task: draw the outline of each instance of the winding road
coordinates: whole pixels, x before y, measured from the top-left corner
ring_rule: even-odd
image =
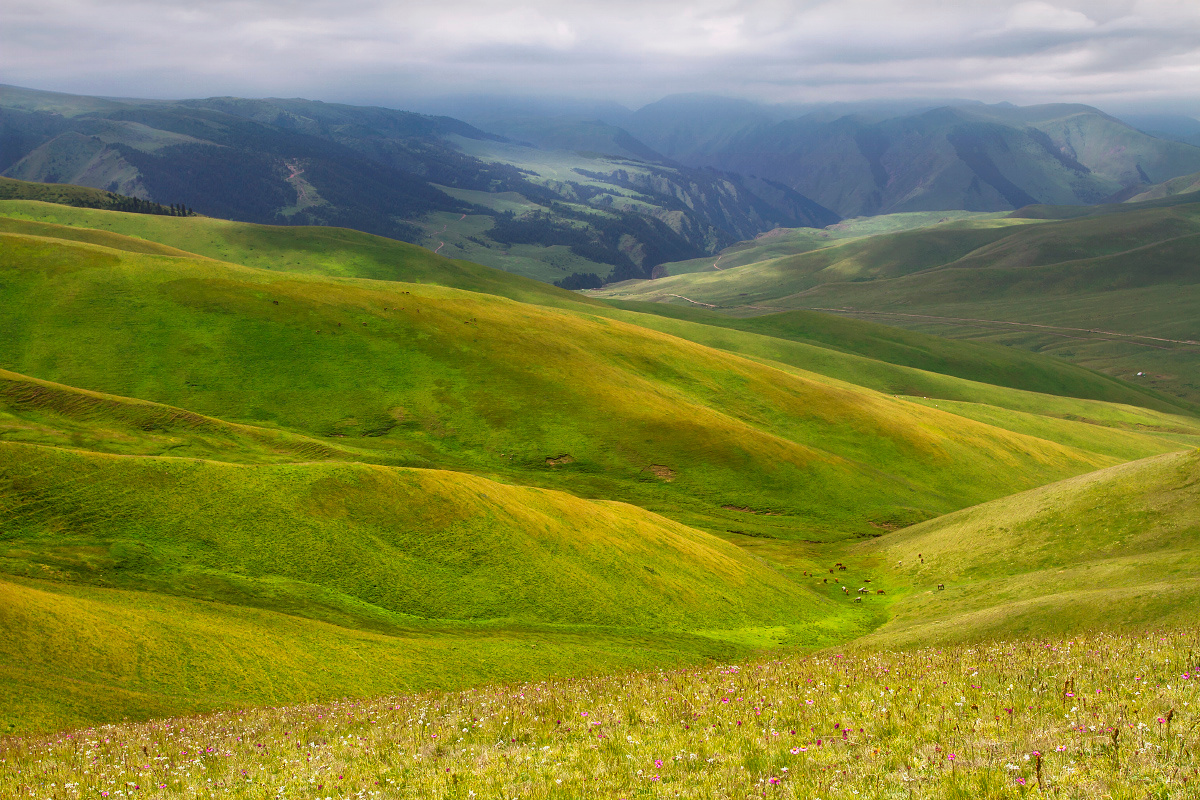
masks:
[[[432,253],[437,254],[441,248],[445,246],[445,242],[439,240],[439,245]],[[439,235],[445,232],[448,227],[448,223],[443,225],[443,230],[439,232]],[[460,222],[467,216],[465,213],[460,216]]]

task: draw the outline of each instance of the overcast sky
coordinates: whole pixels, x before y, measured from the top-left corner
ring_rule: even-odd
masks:
[[[763,0],[605,0],[599,3],[564,0],[437,0],[429,2],[362,0],[4,0],[0,8],[0,83],[79,93],[130,97],[283,96],[396,106],[421,95],[495,92],[584,96],[637,106],[671,93],[705,91],[768,101],[795,102],[913,97],[1019,102],[1074,101],[1122,110],[1138,106],[1200,114],[1200,0],[801,0],[792,3]]]

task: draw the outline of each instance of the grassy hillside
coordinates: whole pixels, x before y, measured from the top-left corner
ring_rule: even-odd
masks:
[[[5,235],[0,329],[9,343],[3,368],[74,386],[159,402],[236,422],[280,426],[311,437],[357,437],[357,445],[388,454],[391,463],[464,469],[648,504],[651,508],[727,516],[724,505],[781,512],[796,529],[866,530],[869,519],[944,511],[1108,463],[1105,458],[1018,436],[810,375],[792,375],[635,326],[428,285],[331,279]]]
[[[408,470],[352,464],[231,465],[200,460],[115,456],[0,442],[0,502],[6,521],[2,562],[7,573],[205,598],[239,605],[257,605],[300,615],[330,616],[336,622],[402,624],[407,617],[519,623],[551,623],[682,629],[699,617],[714,628],[789,621],[806,604],[820,603],[724,542],[631,506],[583,500],[561,493],[509,486],[450,471]]]
[[[684,298],[712,306],[727,308],[749,307],[766,302],[781,307],[779,300],[827,283],[849,281],[861,282],[910,274],[953,262],[981,247],[1007,237],[1013,227],[1025,227],[1028,223],[1005,219],[982,222],[949,223],[926,229],[856,239],[792,256],[785,256],[730,269],[673,276],[652,281],[615,284],[596,293],[601,296],[630,300],[658,300],[679,294],[675,302],[688,303]]]
[[[1193,321],[1200,319],[1193,262],[1200,246],[1200,203],[1165,201],[1112,206],[1083,217],[1014,228],[953,232],[952,225],[850,242],[807,253],[726,270],[616,286],[598,295],[625,300],[645,300],[705,306],[741,316],[798,308],[827,310],[949,336],[1018,346],[1054,355],[1193,402],[1200,400],[1200,335]]]
[[[144,244],[99,238],[106,233],[162,244],[180,251],[247,266],[291,272],[445,285],[547,305],[589,303],[587,299],[543,283],[464,261],[454,261],[408,243],[342,228],[256,225],[203,217],[173,218],[67,207],[46,203],[22,201],[0,202],[0,231],[90,242],[133,252],[146,252]]]
[[[1147,188],[1129,198],[1128,202],[1140,202],[1200,192],[1200,173],[1193,173],[1174,178]]]
[[[848,219],[822,228],[778,228],[758,235],[755,239],[734,244],[711,256],[686,261],[663,264],[656,271],[656,277],[730,268],[819,249],[845,239],[860,238],[965,220],[982,221],[1008,216],[1003,212],[934,211],[897,213]]]
[[[468,685],[479,681],[671,664],[783,645],[810,648],[847,641],[877,628],[917,583],[856,542],[950,511],[1126,461],[1179,450],[1200,441],[1200,424],[1168,402],[1085,370],[1052,370],[1044,360],[805,313],[740,320],[619,308],[389,240],[341,230],[270,228],[199,218],[163,218],[4,200],[0,222],[0,567],[1,724],[16,730],[261,703]],[[844,590],[870,567],[890,594],[857,605]],[[831,557],[850,561],[852,573],[815,580]]]
[[[436,283],[545,305],[603,310],[590,298],[473,264],[441,258],[407,244],[342,229],[314,228],[277,228],[202,218],[165,218],[58,208],[39,203],[0,203],[0,230],[89,242],[131,251],[178,255],[186,251],[249,266],[349,277]],[[1098,376],[1009,348],[963,346],[938,337],[922,336],[876,325],[839,320],[823,315],[781,315],[746,320],[658,305],[643,304],[624,308],[786,338],[866,355],[873,359],[1017,388],[1164,408],[1160,398],[1148,397],[1128,386],[1120,387]],[[752,348],[714,342],[707,330],[677,326],[666,332],[706,344],[749,354]],[[885,385],[868,381],[864,384],[891,393],[929,394],[919,380],[909,375],[905,380]],[[780,360],[820,372],[819,360]],[[653,320],[622,317],[639,325],[658,326]],[[834,377],[861,384],[854,374],[843,372]],[[151,241],[166,246],[155,250]],[[114,238],[109,232],[132,238]]]
[[[574,676],[746,656],[748,649],[707,637],[665,631],[643,632],[594,627],[492,627],[450,623],[406,630],[354,628],[268,610],[153,593],[3,577],[0,590],[0,736],[194,713],[201,711],[473,686],[484,682],[527,680],[544,676]],[[9,739],[0,739],[0,753],[7,753]],[[4,776],[0,787],[11,788]]]
[[[989,637],[1067,632],[1099,628],[1133,629],[1194,621],[1200,612],[1200,488],[1200,451],[1194,450],[1129,463],[984,504],[882,537],[864,549],[908,588],[892,608],[892,618],[873,638],[888,642],[921,642],[930,640],[981,640]]]
[[[87,797],[122,791],[155,798],[212,793],[238,798],[375,795],[402,798],[520,797],[526,798],[671,796],[886,797],[995,799],[1028,796],[1181,798],[1194,796],[1197,764],[1195,655],[1200,638],[1192,629],[1119,636],[1097,634],[894,652],[846,652],[570,681],[565,680],[267,709],[150,723],[106,726],[65,736],[33,737],[0,745],[0,785],[19,787],[17,797],[44,797],[65,783]]]
[[[788,341],[809,344],[870,359],[877,374],[883,371],[879,362],[995,385],[1055,395],[1103,400],[1178,412],[1187,408],[1167,398],[1087,369],[1014,348],[985,343],[963,342],[831,314],[805,311],[791,311],[752,317],[733,317],[696,308],[658,303],[607,301],[617,308],[718,328],[732,329]],[[878,383],[865,374],[840,373],[810,365],[808,369],[890,393],[946,395],[910,370],[896,370],[893,382]],[[689,339],[690,330],[681,325],[666,330]],[[652,327],[655,323],[640,317],[639,322]],[[794,363],[782,356],[774,359]]]

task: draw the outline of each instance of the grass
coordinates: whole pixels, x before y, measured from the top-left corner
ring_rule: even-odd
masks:
[[[791,311],[752,317],[732,317],[709,311],[660,303],[607,301],[618,308],[697,324],[671,325],[639,317],[638,323],[713,346],[749,353],[749,348],[739,348],[712,328],[730,329],[860,356],[874,363],[868,369],[861,359],[840,359],[841,369],[831,366],[838,357],[825,353],[826,366],[808,369],[886,392],[915,394],[905,386],[931,390],[930,384],[913,370],[893,370],[884,380],[884,367],[878,362],[1005,387],[1048,394],[1137,405],[1170,412],[1191,411],[1190,407],[1172,398],[1154,395],[1140,386],[1035,353],[988,343],[965,342],[820,312]],[[780,353],[784,346],[773,342],[778,357],[771,359],[802,366]]]
[[[751,651],[727,641],[675,632],[588,626],[494,626],[445,623],[396,629],[356,628],[258,608],[153,593],[5,577],[0,585],[0,736],[234,708],[467,687],[487,682],[525,680],[547,676],[578,676],[744,657]],[[0,795],[12,797],[6,777],[0,777]]]
[[[373,695],[739,659],[767,650],[826,648],[871,634],[876,644],[1057,632],[1105,624],[1132,627],[1168,616],[1162,586],[1182,587],[1172,618],[1185,623],[1193,608],[1190,474],[1200,427],[1184,406],[1084,369],[1055,370],[1047,360],[808,313],[744,320],[612,306],[396,242],[347,231],[250,226],[200,218],[154,218],[22,201],[1,201],[0,216],[0,672],[0,717],[12,732],[257,705]],[[1052,537],[1064,573],[1018,569],[1011,558],[987,560],[990,544],[1007,541],[983,523],[1001,517]],[[928,574],[892,562],[913,536],[937,536],[949,560],[974,536],[979,560],[957,563],[949,593],[929,594]],[[1072,528],[1012,493],[1067,479],[1042,490],[1079,520],[1098,507],[1126,526]],[[1154,518],[1160,545],[1101,559],[1109,535]],[[597,763],[585,776],[624,793],[628,775]],[[504,793],[539,778],[527,771],[491,777]],[[851,583],[870,577],[886,593],[855,603]],[[773,758],[769,749],[731,765],[759,775]],[[1086,613],[1054,614],[1059,595],[1086,602]],[[653,708],[654,698],[631,691],[612,701]],[[718,792],[700,769],[687,792]],[[986,500],[1001,503],[947,517],[915,524]],[[912,730],[889,733],[896,758]],[[1005,501],[1038,511],[1023,523]],[[1151,456],[1113,474],[1093,470]],[[434,791],[413,771],[412,792]]]
[[[536,281],[464,261],[450,260],[415,245],[346,229],[308,226],[263,226],[202,217],[177,218],[70,207],[50,203],[0,200],[0,231],[101,244],[130,252],[147,252],[150,242],[173,248],[171,254],[183,252],[256,268],[297,273],[437,284],[549,305],[589,303],[586,298]],[[112,239],[111,234],[132,239]]]
[[[928,638],[980,640],[996,634],[1051,634],[1103,626],[1140,627],[1194,620],[1200,611],[1200,583],[1195,576],[1200,563],[1200,451],[1193,450],[1128,463],[961,511],[881,538],[862,550],[892,567],[897,580],[910,587],[891,609],[892,619],[873,636],[885,642],[922,642]]]
[[[739,317],[802,308],[836,312],[953,337],[1042,351],[1194,403],[1200,400],[1200,351],[1195,277],[1189,269],[1200,246],[1200,205],[1186,195],[1166,200],[1120,205],[1079,217],[1014,227],[972,228],[959,223],[856,240],[799,255],[768,260],[728,270],[615,285],[593,295],[626,300],[689,304],[683,297]]]
[[[461,692],[394,696],[100,727],[46,738],[9,739],[0,743],[0,784],[15,798],[223,796],[227,797],[666,797],[712,798],[749,795],[788,798],[840,796],[1014,798],[1029,796],[1155,798],[1191,796],[1200,777],[1196,755],[1198,730],[1197,631],[1190,629],[1130,635],[1092,634],[1065,639],[1029,639],[914,651],[850,652],[713,667],[477,688]]]
[[[393,465],[450,468],[644,505],[688,523],[725,530],[728,505],[780,512],[794,535],[869,532],[869,520],[921,518],[1113,463],[1111,458],[998,429],[810,374],[790,373],[630,324],[425,284],[345,280],[245,268],[212,261],[164,257],[6,235],[0,327],[8,344],[0,367],[75,387],[156,402],[237,423],[276,428],[338,444],[346,439]]]
[[[829,246],[842,240],[903,231],[951,222],[968,221],[982,222],[1007,216],[1003,212],[937,211],[933,212],[905,212],[848,219],[822,229],[809,228],[777,229],[763,233],[752,240],[735,244],[712,256],[685,261],[667,263],[660,267],[661,275],[666,276],[730,268],[812,251]]]
[[[6,573],[190,596],[322,617],[349,624],[404,624],[407,619],[576,624],[685,629],[699,616],[711,627],[782,624],[810,617],[823,603],[721,540],[628,505],[584,500],[562,493],[506,485],[450,471],[401,469],[353,464],[236,465],[196,460],[114,456],[27,445],[4,444],[0,504],[6,520],[1,562]]]

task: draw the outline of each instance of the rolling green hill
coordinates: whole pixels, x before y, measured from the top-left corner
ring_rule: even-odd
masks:
[[[739,318],[681,307],[646,303],[620,306],[640,314],[618,318],[735,353],[781,362],[894,394],[919,394],[968,400],[977,390],[946,394],[945,381],[930,382],[924,375],[898,370],[887,380],[878,379],[883,362],[1005,386],[1053,394],[1092,398],[1178,411],[1170,402],[1092,373],[1010,348],[978,347],[873,324],[811,313]],[[337,276],[434,283],[546,305],[602,314],[611,313],[589,297],[462,261],[450,261],[404,243],[347,230],[261,226],[200,217],[168,219],[139,215],[102,213],[41,203],[0,201],[0,230],[95,243],[133,252],[196,253],[242,265]],[[713,327],[729,328],[866,356],[872,363],[843,359],[839,367],[830,363],[836,356],[788,346],[758,337],[718,336]],[[696,324],[667,325],[645,314],[664,315]],[[873,220],[888,228],[898,223],[883,216]],[[153,249],[156,242],[168,249]]]
[[[897,213],[849,219],[821,228],[779,228],[760,234],[752,240],[736,243],[711,256],[685,261],[662,264],[654,271],[657,278],[694,272],[715,271],[812,251],[828,246],[840,240],[866,237],[955,222],[968,221],[983,222],[1009,216],[1000,212],[937,211]]]
[[[596,294],[603,297],[706,306],[739,316],[801,308],[831,311],[954,337],[1019,346],[1053,355],[1194,402],[1200,399],[1200,340],[1194,263],[1200,238],[1200,205],[1189,194],[1143,203],[1110,205],[1089,210],[1086,215],[1016,227],[978,228],[958,223],[840,243],[818,250],[730,269],[615,285]],[[1032,217],[1053,217],[1055,209],[1028,209]]]
[[[625,323],[426,284],[338,279],[247,268],[214,261],[135,253],[4,233],[0,325],[6,343],[4,368],[74,386],[162,403],[234,422],[282,427],[305,436],[352,440],[392,464],[467,470],[633,502],[724,528],[730,505],[780,513],[782,527],[820,537],[869,530],[871,520],[925,516],[1110,463],[1107,457],[1013,434],[810,374],[786,372]]]
[[[750,319],[609,304],[391,240],[339,229],[264,227],[204,218],[140,215],[23,200],[0,201],[0,520],[0,730],[24,730],[233,706],[399,691],[733,657],[780,645],[809,648],[847,641],[879,628],[919,582],[882,566],[883,532],[1059,480],[1200,444],[1200,425],[1182,406],[1084,369],[1055,369],[1049,359],[803,312]],[[815,582],[811,574],[833,556],[876,569],[891,593],[881,602],[853,604],[836,578]],[[952,237],[922,251],[936,253],[956,247]]]
[[[68,207],[44,202],[0,201],[0,230],[101,244],[132,252],[146,252],[147,241],[172,247],[172,254],[186,253],[264,269],[335,276],[437,284],[547,305],[588,304],[588,298],[549,285],[470,262],[445,258],[408,243],[347,229],[312,226],[264,226],[203,217],[171,218]],[[127,239],[98,238],[113,233]]]
[[[1200,451],[1193,450],[1125,464],[974,507],[883,537],[862,550],[878,558],[879,569],[888,569],[907,587],[891,610],[892,618],[871,638],[889,643],[986,639],[990,637],[1068,632],[1099,628],[1128,629],[1192,623],[1200,612],[1200,582],[1195,575],[1200,562]]]
[[[1141,202],[1200,192],[1200,172],[1180,176],[1146,188],[1130,197],[1127,202]]]

